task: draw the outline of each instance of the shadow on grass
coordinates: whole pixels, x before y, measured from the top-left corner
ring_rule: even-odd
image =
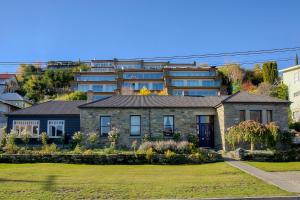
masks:
[[[43,185],[43,190],[46,191],[54,191],[55,182],[56,176],[54,175],[48,175],[45,181],[26,180],[10,179],[8,179],[0,178],[0,185],[3,182],[7,182],[10,183],[8,182],[16,183],[14,182],[23,183],[39,183]]]

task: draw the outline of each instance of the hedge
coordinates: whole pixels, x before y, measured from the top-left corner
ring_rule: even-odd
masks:
[[[255,152],[248,151],[240,148],[235,151],[234,151],[227,153],[227,157],[228,156],[234,159],[241,160],[249,161],[276,162],[298,161],[300,161],[300,148],[296,148],[288,150],[282,151],[284,150],[278,150],[273,152],[269,151],[253,151]]]
[[[57,163],[80,164],[99,164],[103,165],[108,164],[143,164],[196,164],[216,162],[222,161],[221,155],[217,154],[208,159],[195,159],[188,154],[177,154],[171,158],[167,158],[162,154],[155,154],[151,160],[147,160],[145,154],[136,154],[138,155],[130,154],[120,154],[94,155],[72,154],[74,155],[66,154],[54,154],[50,155],[34,154],[0,154],[0,163]]]

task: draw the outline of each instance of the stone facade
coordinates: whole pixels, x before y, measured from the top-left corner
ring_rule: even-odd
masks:
[[[288,104],[276,104],[266,103],[262,104],[252,103],[225,103],[215,108],[88,108],[80,109],[80,125],[82,133],[99,132],[100,126],[100,116],[111,116],[111,126],[120,129],[120,135],[119,146],[130,147],[133,140],[141,141],[146,133],[154,137],[158,137],[162,135],[163,131],[163,115],[174,115],[174,122],[175,132],[180,132],[184,138],[190,133],[198,135],[197,128],[196,116],[203,115],[214,115],[214,148],[218,150],[221,149],[226,150],[227,146],[225,137],[226,131],[229,127],[239,123],[240,110],[245,110],[246,114],[246,120],[250,120],[250,110],[261,110],[262,114],[262,123],[266,123],[266,110],[272,110],[272,115],[273,121],[279,125],[281,130],[288,130]],[[130,115],[141,115],[141,136],[130,136]],[[109,145],[107,137],[101,137],[101,141],[104,146],[108,146]]]
[[[111,123],[112,127],[116,127],[120,129],[120,145],[130,147],[132,141],[135,140],[141,141],[145,134],[151,133],[151,136],[158,137],[162,135],[163,131],[163,115],[174,115],[174,122],[175,132],[179,132],[185,137],[190,133],[197,134],[196,116],[201,115],[216,115],[216,112],[214,108],[161,108],[134,108],[136,109],[128,108],[87,108],[85,109],[81,109],[81,122],[80,124],[82,132],[87,133],[95,131],[99,132],[100,122],[100,116],[111,116]],[[130,115],[141,115],[141,136],[130,136]],[[221,141],[220,134],[217,127],[219,123],[215,117],[214,130],[214,146],[217,148],[221,146]],[[107,139],[108,138],[102,137],[102,141],[104,145],[108,146]]]
[[[250,120],[250,110],[261,110],[262,112],[262,123],[267,123],[267,113],[266,115],[267,110],[272,110],[272,121],[276,122],[280,127],[281,130],[286,131],[288,130],[288,109],[289,105],[287,104],[274,104],[270,103],[266,104],[266,103],[262,104],[252,103],[226,103],[217,108],[217,115],[220,125],[219,129],[221,134],[223,150],[227,150],[227,146],[225,138],[226,130],[230,127],[239,123],[240,121],[240,110],[245,110],[245,114],[246,120]]]

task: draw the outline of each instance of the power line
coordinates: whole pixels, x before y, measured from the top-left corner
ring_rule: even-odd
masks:
[[[186,59],[186,60],[190,59],[209,58],[226,57],[241,56],[250,55],[269,54],[278,53],[291,52],[300,51],[300,47],[289,47],[287,48],[280,48],[264,50],[260,50],[240,51],[234,52],[214,53],[203,54],[185,55],[175,56],[155,57],[151,57],[131,58],[132,59],[127,58],[123,59],[118,59],[120,60],[127,61],[134,60],[155,61],[163,61],[178,59]],[[0,61],[0,65],[8,65],[31,64],[35,65],[38,64],[46,64],[49,62],[47,61],[35,61],[31,62],[27,61]],[[80,63],[89,63],[93,60],[82,60],[84,61],[80,61]],[[77,61],[72,61],[75,62],[79,62]]]
[[[147,57],[141,58],[123,59],[120,60],[143,60],[147,61],[162,60],[182,59],[200,58],[204,58],[223,57],[236,56],[249,55],[266,54],[279,53],[286,52],[299,51],[300,49],[300,47],[293,47],[291,48],[281,48],[265,50],[260,50],[242,51],[234,52],[216,53],[202,54],[178,56],[174,56],[158,57]]]

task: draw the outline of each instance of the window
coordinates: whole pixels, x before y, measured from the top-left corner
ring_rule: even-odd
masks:
[[[135,136],[139,136],[141,133],[141,116],[137,115],[134,115],[130,116],[130,135]]]
[[[48,120],[48,134],[50,138],[61,137],[64,135],[65,131],[65,121],[63,120]]]
[[[246,119],[245,114],[245,110],[240,110],[240,115],[239,119],[240,117],[240,122],[245,121],[245,117]]]
[[[109,116],[100,116],[100,135],[103,136],[107,136],[109,131],[111,130],[111,117]]]
[[[261,117],[262,119],[261,114],[261,110],[250,110],[250,120],[252,120],[256,121],[260,123],[262,122]]]
[[[174,132],[174,116],[168,115],[163,117],[164,123],[164,128],[163,132],[165,136],[172,136]]]
[[[152,90],[163,90],[164,86],[163,83],[153,83],[152,86]]]
[[[82,92],[87,92],[90,88],[90,86],[86,84],[79,84],[78,86],[78,90]]]
[[[103,85],[93,85],[93,91],[96,92],[102,92],[103,90]]]
[[[295,72],[294,75],[294,83],[296,83],[300,81],[300,72]]]
[[[33,137],[38,137],[39,135],[39,131],[40,121],[38,120],[14,120],[13,123],[13,128],[17,133],[19,135],[24,131],[29,132],[32,136]]]
[[[272,110],[267,110],[266,113],[267,116],[266,117],[267,123],[269,123],[273,121]]]

